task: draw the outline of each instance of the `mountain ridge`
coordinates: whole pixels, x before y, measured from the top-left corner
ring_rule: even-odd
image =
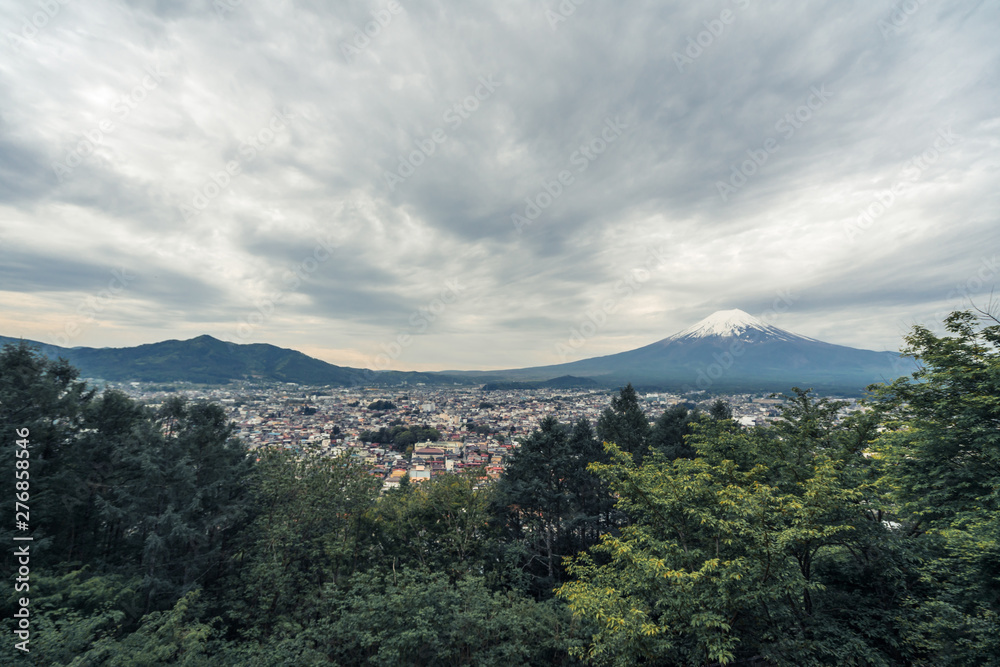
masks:
[[[75,347],[67,348],[26,340],[30,344],[38,347],[48,358],[63,357],[80,370],[83,376],[112,381],[174,382],[181,381],[205,384],[226,384],[233,381],[256,380],[321,385],[350,386],[421,382],[439,384],[460,381],[445,374],[404,371],[377,371],[335,365],[309,356],[299,351],[263,343],[240,344],[220,340],[205,334],[186,340],[172,339],[130,347],[110,348]],[[20,339],[0,336],[0,344],[17,343]]]
[[[65,356],[84,376],[104,379],[163,382],[184,381],[217,384],[249,379],[344,386],[399,384],[422,382],[426,384],[491,384],[495,386],[554,386],[567,381],[588,386],[620,386],[630,382],[637,386],[685,391],[785,391],[795,385],[833,393],[861,393],[868,384],[890,380],[902,375],[899,353],[864,350],[823,342],[770,325],[738,309],[718,311],[671,336],[632,350],[552,365],[493,371],[378,371],[339,366],[307,356],[301,352],[264,343],[241,344],[222,341],[205,334],[183,341],[175,339],[124,348],[59,347],[31,341],[49,357]],[[0,335],[0,344],[19,340]]]

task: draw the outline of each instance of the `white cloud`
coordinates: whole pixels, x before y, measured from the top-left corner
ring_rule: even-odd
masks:
[[[637,347],[682,329],[717,308],[763,311],[783,291],[796,295],[778,325],[834,342],[876,349],[897,348],[906,326],[941,311],[999,241],[997,189],[999,10],[987,3],[957,9],[926,5],[887,35],[879,26],[891,9],[830,1],[780,8],[734,0],[694,6],[688,3],[585,3],[552,30],[542,2],[404,4],[349,62],[343,49],[386,3],[242,3],[219,15],[210,3],[68,3],[29,38],[22,36],[33,6],[3,1],[3,31],[15,34],[0,62],[0,291],[3,333],[50,342],[52,328],[120,265],[138,274],[127,294],[75,337],[74,345],[122,345],[209,333],[229,340],[267,298],[284,295],[252,330],[252,339],[315,352],[332,363],[367,366],[453,278],[469,288],[392,360],[395,368],[499,368],[551,363],[573,326],[610,297],[621,300],[600,330],[576,351],[580,358]],[[520,235],[510,221],[564,169],[574,178]],[[661,248],[666,261],[629,295],[614,294],[619,280],[642,265],[650,248]],[[735,17],[679,72],[675,57],[728,8]],[[725,202],[716,187],[771,140],[776,147]],[[403,182],[388,188],[385,175],[438,131],[439,138]],[[863,210],[901,181],[908,185],[874,221],[849,233]],[[910,160],[932,147],[941,130],[961,137],[915,175]],[[620,137],[581,160],[610,117],[628,125]],[[321,240],[336,249],[310,271],[303,268]],[[820,104],[809,95],[824,85],[831,95]]]

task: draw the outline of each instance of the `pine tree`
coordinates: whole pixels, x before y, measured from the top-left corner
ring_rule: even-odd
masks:
[[[618,396],[612,398],[611,406],[604,410],[597,424],[597,434],[601,441],[615,443],[621,451],[630,454],[637,465],[641,463],[646,454],[649,445],[650,423],[639,405],[637,393],[630,383],[621,389]]]

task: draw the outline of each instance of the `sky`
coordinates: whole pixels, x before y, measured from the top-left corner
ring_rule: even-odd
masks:
[[[710,0],[705,2],[550,0],[284,2],[257,0],[144,1],[0,0],[0,334],[65,346],[121,347],[208,334],[227,341],[287,346],[338,365],[399,370],[496,369],[552,364],[633,349],[678,332],[717,310],[738,308],[779,327],[829,342],[874,350],[897,350],[916,323],[938,329],[946,312],[987,304],[1000,270],[1000,5],[995,2]]]

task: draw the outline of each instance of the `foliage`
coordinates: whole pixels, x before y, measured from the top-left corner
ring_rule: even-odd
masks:
[[[732,419],[733,413],[731,405],[725,400],[720,398],[713,402],[712,406],[710,407],[709,414],[712,419]]]
[[[243,534],[237,574],[230,590],[237,592],[227,604],[243,626],[248,626],[243,634],[253,637],[275,633],[279,636],[294,634],[318,617],[317,601],[325,584],[344,579],[364,565],[370,545],[367,513],[378,492],[379,482],[347,456],[330,459],[307,455],[299,456],[284,450],[270,450],[261,453],[250,482],[257,515],[253,523]]]
[[[0,665],[465,665],[548,664],[998,665],[1000,640],[1000,322],[955,312],[940,337],[919,326],[907,338],[907,352],[923,364],[912,376],[875,388],[865,410],[845,416],[844,405],[793,387],[775,424],[743,429],[724,402],[716,401],[707,415],[681,404],[667,409],[651,428],[631,385],[623,388],[597,422],[603,448],[586,419],[569,426],[548,418],[523,439],[495,484],[478,471],[445,475],[380,494],[380,480],[354,458],[270,449],[249,455],[219,406],[170,399],[155,411],[116,391],[91,391],[65,361],[49,361],[24,343],[0,350],[0,437],[12,444],[18,428],[30,429],[27,458],[15,459],[15,447],[0,447],[0,466],[30,461],[31,589],[5,595],[0,612],[9,619],[21,596],[31,597],[32,653],[22,654],[9,641],[0,647]],[[397,424],[361,436],[402,448],[441,436],[434,428]],[[12,476],[0,477],[0,508],[13,517]],[[8,523],[0,534],[10,544],[16,533]],[[15,572],[13,549],[0,557]]]
[[[650,447],[663,453],[668,459],[681,458],[693,458],[695,454],[694,448],[685,443],[685,436],[693,434],[692,425],[697,422],[700,414],[697,409],[689,410],[684,404],[678,403],[665,410],[656,421],[649,435],[649,441]]]
[[[491,591],[480,577],[466,576],[453,581],[444,573],[407,569],[391,574],[355,575],[348,590],[328,587],[322,619],[304,632],[303,640],[340,665],[549,665],[567,662],[566,646],[572,639],[572,620],[563,606],[550,603],[537,603],[529,597]]]
[[[649,422],[638,403],[638,397],[633,385],[629,384],[621,389],[618,396],[612,398],[610,407],[604,410],[597,423],[597,436],[604,442],[615,442],[622,451],[630,454],[638,465],[646,454],[650,429]]]
[[[588,648],[576,653],[597,664],[729,664],[760,659],[775,664],[892,664],[900,659],[895,647],[890,602],[878,597],[878,586],[893,588],[898,565],[875,546],[889,530],[868,511],[878,494],[864,486],[862,476],[844,472],[858,463],[848,456],[834,457],[848,448],[827,448],[812,439],[812,417],[829,413],[827,404],[813,402],[806,392],[798,392],[778,429],[744,431],[730,421],[703,419],[691,440],[698,457],[672,460],[656,451],[639,467],[614,444],[607,445],[612,462],[590,467],[610,484],[630,522],[618,535],[604,535],[600,544],[573,560],[568,570],[576,577],[557,591],[576,614],[600,625]],[[830,588],[831,583],[864,571],[875,578],[871,585],[853,593],[874,609],[885,627],[874,630],[842,606],[850,597]],[[823,428],[849,441],[851,424],[839,430],[826,423]]]
[[[987,325],[978,327],[974,313],[958,311],[946,319],[947,336],[939,337],[920,325],[907,337],[906,353],[923,363],[917,372],[876,390],[875,405],[889,414],[888,429],[880,438],[880,453],[884,457],[889,485],[900,508],[901,530],[912,536],[912,549],[919,560],[916,579],[905,603],[910,610],[908,642],[920,652],[922,665],[999,664],[1000,649],[1000,323],[989,317]]]
[[[473,470],[459,474],[443,475],[418,484],[408,484],[385,494],[372,512],[383,569],[410,567],[447,574],[454,579],[481,571],[484,563],[492,558],[495,546],[489,533],[488,520],[488,507],[491,490],[478,488],[481,471]]]
[[[417,426],[398,425],[388,428],[382,427],[375,431],[362,431],[359,436],[362,441],[383,444],[390,444],[398,448],[403,449],[416,443],[428,441],[437,441],[441,439],[441,434],[437,429],[426,426]]]
[[[524,572],[529,575],[533,592],[540,597],[547,597],[555,585],[564,580],[563,559],[597,542],[599,535],[608,529],[612,504],[606,489],[586,468],[588,463],[604,458],[590,426],[584,421],[579,422],[570,430],[550,416],[540,422],[539,429],[523,440],[508,462],[505,473],[497,485],[493,511],[502,527],[505,542],[519,551]]]

